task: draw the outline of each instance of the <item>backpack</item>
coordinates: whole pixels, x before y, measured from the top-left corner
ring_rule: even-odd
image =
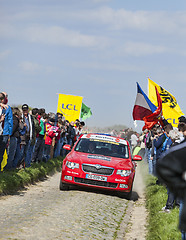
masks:
[[[34,123],[36,134],[36,135],[39,134],[39,133],[41,130],[42,129],[40,125],[38,120],[34,117],[33,120],[34,118]]]

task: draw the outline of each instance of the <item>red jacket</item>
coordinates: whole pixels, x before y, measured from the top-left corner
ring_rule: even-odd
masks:
[[[57,132],[58,128],[55,127],[48,123],[46,123],[45,126],[46,133],[45,144],[47,145],[51,145],[52,143],[52,139],[58,135],[59,135],[58,130]]]

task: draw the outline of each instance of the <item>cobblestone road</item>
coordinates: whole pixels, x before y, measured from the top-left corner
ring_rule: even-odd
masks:
[[[127,211],[132,208],[133,202],[123,199],[111,194],[98,191],[90,191],[82,189],[75,189],[68,191],[59,191],[60,172],[42,182],[40,182],[35,185],[30,186],[26,191],[20,192],[16,195],[4,197],[0,197],[0,239],[10,239],[43,240],[60,239],[64,240],[68,239],[72,239],[82,240],[86,239],[94,240],[98,239],[100,240],[104,239],[108,240],[119,239],[123,239],[125,228],[129,220],[129,215]]]

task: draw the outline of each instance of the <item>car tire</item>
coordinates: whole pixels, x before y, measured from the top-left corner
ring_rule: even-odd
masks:
[[[130,192],[118,192],[118,196],[122,198],[124,198],[128,200],[131,200],[132,196],[132,188]]]
[[[69,190],[69,185],[64,183],[60,180],[60,186],[59,187],[61,191],[65,191]]]

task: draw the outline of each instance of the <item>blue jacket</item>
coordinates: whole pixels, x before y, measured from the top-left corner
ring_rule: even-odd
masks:
[[[170,147],[172,143],[171,139],[169,138],[166,140],[167,137],[165,133],[161,135],[157,140],[155,138],[154,141],[154,145],[156,149],[156,159],[159,159],[162,153],[162,152],[166,151],[168,145]],[[164,146],[164,141],[166,144],[166,146]]]
[[[3,109],[2,113],[5,113],[4,126],[3,131],[3,135],[12,135],[13,125],[13,116],[12,111],[10,106],[7,107],[9,108],[5,109],[7,110]]]

